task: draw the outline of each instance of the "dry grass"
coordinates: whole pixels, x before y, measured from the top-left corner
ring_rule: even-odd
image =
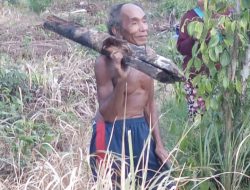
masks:
[[[25,165],[21,165],[24,154],[19,150],[16,157],[11,145],[7,143],[6,137],[0,136],[0,142],[1,152],[0,169],[1,173],[0,180],[0,189],[65,189],[107,189],[111,187],[110,175],[111,170],[105,168],[110,172],[105,172],[98,182],[92,183],[88,163],[88,150],[91,134],[91,126],[93,117],[98,105],[96,101],[96,92],[95,81],[93,71],[93,63],[94,57],[92,53],[85,49],[80,48],[75,44],[54,34],[44,31],[42,27],[42,19],[52,12],[64,18],[81,22],[94,26],[105,23],[105,18],[102,14],[96,15],[100,10],[104,10],[113,3],[108,1],[105,5],[100,2],[96,4],[84,3],[79,6],[80,1],[75,1],[70,3],[66,1],[61,1],[53,4],[48,12],[43,13],[40,17],[21,8],[21,10],[11,6],[3,6],[0,10],[0,37],[1,67],[8,67],[10,63],[26,73],[29,77],[29,85],[31,89],[34,82],[38,86],[33,94],[33,100],[23,106],[23,117],[34,122],[42,122],[48,124],[52,130],[56,135],[53,141],[47,145],[50,149],[49,153],[45,156],[39,153],[39,147],[44,145],[41,144],[32,148],[29,160]],[[80,8],[88,11],[82,14],[74,13]],[[2,120],[0,126],[6,126],[6,122]],[[8,124],[11,128],[13,124]],[[83,17],[88,19],[84,21]],[[16,143],[20,145],[21,141]]]
[[[98,105],[96,101],[96,92],[95,81],[93,71],[93,63],[94,57],[92,53],[85,49],[80,48],[73,43],[54,34],[44,31],[41,26],[43,18],[52,12],[64,18],[86,23],[83,18],[87,18],[89,25],[94,26],[104,23],[105,19],[102,14],[96,15],[98,11],[107,9],[112,2],[92,4],[89,2],[79,5],[80,1],[69,2],[65,1],[56,1],[48,11],[44,13],[40,17],[23,9],[21,10],[14,7],[6,6],[1,7],[0,12],[0,35],[1,67],[6,68],[11,63],[24,72],[29,76],[29,85],[31,90],[33,83],[39,84],[33,95],[33,100],[23,106],[23,117],[34,122],[42,122],[48,124],[52,130],[56,135],[51,143],[46,145],[50,147],[50,151],[45,156],[39,153],[39,145],[32,148],[30,157],[25,165],[21,165],[24,154],[19,150],[16,157],[16,152],[13,152],[12,145],[7,143],[7,138],[3,136],[0,137],[0,167],[0,189],[31,189],[57,190],[62,189],[112,189],[111,180],[112,169],[108,167],[106,168],[99,167],[99,179],[95,184],[91,180],[91,176],[88,163],[88,150],[91,134],[91,123]],[[131,189],[131,176],[123,182],[127,189]],[[88,11],[80,15],[73,12],[80,8]],[[12,128],[12,124],[8,124],[4,121],[0,121],[0,126],[8,125]],[[111,164],[114,160],[110,156],[107,158]]]
[[[8,137],[0,135],[0,189],[3,190],[27,190],[39,189],[50,190],[71,190],[90,189],[94,190],[101,189],[112,189],[111,179],[112,171],[109,167],[104,168],[100,167],[99,170],[100,179],[95,183],[91,180],[92,178],[88,163],[88,148],[90,140],[92,120],[98,105],[96,99],[96,90],[93,69],[93,62],[95,58],[92,52],[78,46],[70,41],[51,33],[44,31],[41,26],[42,20],[47,15],[53,13],[64,18],[78,21],[95,26],[103,23],[105,18],[102,14],[96,15],[97,11],[106,9],[115,1],[107,1],[105,4],[99,0],[97,4],[93,4],[89,1],[84,3],[79,6],[82,1],[78,0],[71,1],[67,0],[61,1],[57,0],[47,12],[43,13],[40,17],[32,13],[17,9],[13,7],[7,6],[0,7],[0,66],[4,68],[10,65],[14,65],[29,76],[29,85],[31,90],[34,83],[38,86],[33,93],[33,100],[23,105],[23,117],[29,121],[46,123],[55,134],[54,139],[50,144],[45,145],[50,148],[45,157],[39,152],[39,148],[42,144],[32,147],[29,163],[21,166],[23,155],[19,150],[17,157],[8,141]],[[218,176],[211,176],[204,178],[199,178],[194,176],[188,177],[184,176],[185,171],[195,170],[194,173],[205,168],[190,168],[190,166],[180,166],[178,162],[174,159],[174,165],[165,180],[167,183],[173,180],[181,185],[194,181],[198,185],[202,183]],[[166,94],[169,96],[173,95],[173,88],[165,85],[157,85],[157,91],[161,92],[157,98],[161,102],[166,100]],[[173,159],[178,155],[187,156],[179,150],[182,141],[185,137],[195,125],[191,127],[189,126],[184,131],[180,141],[171,152]],[[126,189],[134,189],[131,185],[132,179],[130,175],[123,183]],[[13,124],[9,123],[8,120],[0,120],[0,127],[8,126],[13,128]],[[146,7],[150,10],[155,8],[153,2],[147,2]],[[79,9],[86,9],[86,12],[79,14],[74,12]],[[108,163],[115,161],[109,156],[106,158]],[[169,178],[171,173],[175,174],[176,178]],[[242,176],[246,174],[236,173]],[[226,175],[226,173],[218,174],[219,175]],[[213,168],[206,168],[212,171]]]
[[[12,145],[7,143],[6,137],[0,136],[1,159],[0,162],[0,189],[87,189],[89,178],[88,166],[87,161],[89,140],[91,135],[91,124],[97,105],[95,97],[96,90],[93,69],[93,56],[87,51],[79,48],[66,40],[59,40],[59,37],[53,35],[50,40],[48,36],[40,27],[41,20],[35,15],[23,13],[12,7],[1,7],[0,16],[1,33],[0,37],[1,57],[1,67],[8,67],[10,63],[16,66],[28,75],[30,79],[30,88],[34,82],[40,86],[33,93],[33,101],[25,104],[23,110],[23,117],[35,122],[46,122],[57,135],[50,145],[51,150],[46,157],[40,154],[38,150],[40,145],[32,148],[31,162],[24,167],[19,165],[22,161],[21,159],[23,155],[19,151],[19,157],[15,157],[12,151]],[[1,120],[0,124],[1,128],[7,125],[12,126]],[[30,39],[25,45],[26,36]]]
[[[26,62],[23,66],[28,72],[31,78],[37,78],[41,79],[40,86],[36,92],[33,101],[25,105],[23,116],[35,122],[37,121],[47,123],[57,135],[50,145],[52,150],[46,157],[43,157],[35,147],[32,150],[32,162],[23,168],[19,166],[20,160],[12,155],[11,145],[6,143],[5,139],[0,141],[1,149],[6,151],[1,151],[1,172],[5,173],[2,183],[6,185],[9,189],[73,189],[69,186],[73,184],[69,181],[77,178],[78,182],[73,183],[75,187],[85,187],[88,181],[89,176],[87,160],[88,147],[91,130],[91,121],[94,115],[96,107],[95,90],[92,65],[92,60],[88,59],[82,60],[82,52],[71,55],[73,56],[60,61],[57,61],[50,56],[46,56],[43,61],[37,64]]]

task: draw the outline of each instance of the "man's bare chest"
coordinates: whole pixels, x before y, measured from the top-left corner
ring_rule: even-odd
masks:
[[[128,72],[128,76],[126,81],[127,83],[127,89],[128,93],[133,93],[135,91],[141,90],[145,90],[147,91],[149,87],[150,83],[152,79],[150,77],[143,73],[135,69],[131,68],[129,68]],[[117,82],[117,78],[114,72],[112,75],[112,82],[115,87]]]

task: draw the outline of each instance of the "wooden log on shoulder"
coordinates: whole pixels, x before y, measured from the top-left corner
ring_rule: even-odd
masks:
[[[127,42],[123,40],[117,39],[115,37],[103,32],[99,32],[95,30],[86,28],[78,24],[71,22],[69,22],[55,16],[49,16],[45,21],[43,27],[61,35],[82,45],[92,49],[102,54],[109,56],[113,48],[118,48],[123,52],[124,56],[124,62],[130,66],[144,73],[161,82],[168,83],[172,83],[184,80],[184,75],[173,62],[173,61],[162,56],[156,54],[151,48],[142,46],[137,46]]]

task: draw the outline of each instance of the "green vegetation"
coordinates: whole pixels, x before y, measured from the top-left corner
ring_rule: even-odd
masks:
[[[44,11],[52,4],[53,0],[7,0],[5,1],[9,3],[10,4],[12,4],[18,6],[26,7],[38,14],[39,14]]]
[[[218,180],[221,186],[228,190],[239,189],[249,185],[249,177],[244,175],[249,175],[249,163],[250,149],[246,149],[249,145],[249,133],[250,129],[249,116],[249,106],[247,102],[249,98],[248,87],[249,80],[248,75],[244,75],[245,69],[250,70],[244,66],[249,64],[246,60],[246,51],[249,51],[248,47],[249,40],[247,33],[250,29],[249,22],[250,18],[248,9],[242,6],[241,9],[237,9],[231,19],[227,16],[221,16],[215,19],[212,15],[216,12],[224,12],[227,7],[232,5],[224,1],[211,1],[207,6],[207,10],[205,16],[204,23],[194,21],[188,25],[188,30],[189,34],[195,36],[199,42],[195,44],[192,51],[193,57],[188,64],[188,68],[192,66],[199,70],[202,63],[196,56],[201,53],[204,62],[209,69],[210,76],[196,76],[194,79],[194,85],[198,87],[198,95],[205,98],[207,110],[202,118],[199,116],[195,119],[198,124],[196,128],[198,130],[192,134],[198,137],[192,141],[196,144],[195,154],[189,165],[201,167],[198,173],[198,177],[210,176],[219,174],[213,185],[205,180],[203,184],[208,188],[214,188],[214,184],[218,185]],[[216,69],[215,64],[221,63],[221,69]],[[207,44],[207,36],[210,35],[210,40]]]
[[[0,171],[0,189],[109,189],[111,185],[111,167],[99,168],[100,179],[95,182],[91,181],[91,174],[88,164],[88,148],[91,131],[91,123],[97,108],[95,80],[93,70],[93,62],[97,54],[38,27],[40,23],[34,20],[42,18],[45,10],[64,18],[73,20],[101,31],[106,31],[105,22],[107,9],[114,1],[86,1],[82,4],[77,0],[47,0],[43,1],[33,0],[8,0],[3,3],[0,13],[1,34],[0,39]],[[249,64],[247,68],[246,57],[249,53],[249,38],[248,34],[250,29],[249,1],[219,1],[211,0],[205,18],[204,24],[193,22],[189,27],[190,34],[197,36],[202,46],[195,45],[193,51],[193,58],[188,65],[198,68],[202,65],[196,55],[201,53],[205,63],[209,68],[211,77],[198,76],[194,80],[199,89],[198,94],[206,98],[207,111],[202,117],[198,116],[193,124],[188,122],[185,98],[183,91],[183,84],[168,85],[156,83],[157,89],[156,94],[158,103],[160,107],[160,122],[162,134],[173,161],[169,175],[163,182],[176,181],[181,189],[210,190],[222,189],[231,190],[248,190],[250,185],[250,107]],[[141,1],[143,5],[150,14],[149,20],[153,23],[164,24],[168,21],[163,19],[163,15],[172,13],[174,8],[178,19],[188,9],[194,6],[195,1],[171,0],[156,0],[154,1]],[[177,65],[181,66],[182,58],[175,48],[176,39],[172,28],[159,32],[151,26],[150,40],[149,44],[160,54],[173,59]],[[212,12],[222,11],[229,5],[235,7],[237,2],[242,2],[239,11],[230,19],[223,16],[216,20],[211,17]],[[127,178],[123,177],[122,188],[127,189],[135,189],[134,172]],[[107,165],[111,165],[114,160],[109,154],[106,159]],[[210,30],[211,41],[205,44],[205,38]],[[219,71],[215,69],[214,64],[220,62],[222,67]],[[223,37],[221,42],[218,38],[218,30]],[[35,18],[28,10],[38,13]],[[87,12],[74,13],[82,8]]]
[[[35,12],[38,13],[40,13],[46,9],[52,2],[52,0],[41,0],[43,1],[39,0],[41,1],[37,0],[27,0],[29,5],[29,8]]]
[[[188,10],[194,7],[196,3],[196,0],[191,0],[187,1],[184,3],[183,1],[169,0],[165,0],[163,6],[160,7],[161,12],[169,12],[174,11],[176,15],[177,18],[179,18]]]

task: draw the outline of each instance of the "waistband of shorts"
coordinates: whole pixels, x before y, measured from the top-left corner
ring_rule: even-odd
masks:
[[[123,125],[124,121],[126,125],[134,124],[139,123],[147,123],[147,121],[145,117],[139,117],[137,118],[128,118],[124,120],[124,119],[115,120],[114,122],[104,121],[97,121],[93,120],[92,123],[93,121],[92,125],[95,125],[102,122],[106,124],[107,125]]]
[[[146,122],[146,121],[145,117],[140,117],[136,118],[129,118],[116,120],[113,122],[109,122],[105,121],[105,124],[111,125],[110,124],[114,125],[114,124],[118,125],[122,125],[124,123],[128,125],[130,124],[141,123]]]

